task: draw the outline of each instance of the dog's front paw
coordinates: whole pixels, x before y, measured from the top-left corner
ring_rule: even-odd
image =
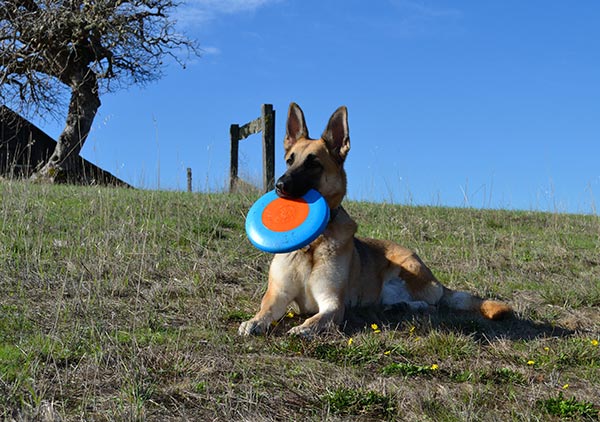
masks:
[[[252,319],[241,323],[238,330],[238,334],[242,336],[254,335],[258,335],[266,333],[267,328],[267,324],[265,324],[259,320]]]
[[[309,326],[300,325],[290,329],[287,333],[288,335],[300,337],[306,339],[311,339],[314,337],[315,333],[313,329]]]

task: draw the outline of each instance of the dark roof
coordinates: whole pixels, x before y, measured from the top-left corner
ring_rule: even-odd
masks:
[[[0,104],[0,176],[7,177],[29,177],[40,163],[44,163],[52,153],[57,142],[36,126],[6,106]],[[81,173],[76,175],[68,175],[66,182],[82,184],[97,184],[123,186],[130,187],[127,183],[81,157]]]

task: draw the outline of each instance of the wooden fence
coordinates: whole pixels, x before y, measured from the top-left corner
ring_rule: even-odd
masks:
[[[231,153],[230,170],[230,192],[234,191],[238,180],[238,166],[239,142],[251,135],[262,131],[263,157],[263,191],[266,192],[274,189],[274,171],[275,153],[274,149],[275,123],[275,111],[271,104],[263,104],[261,108],[261,117],[256,119],[241,126],[233,123],[230,127]]]

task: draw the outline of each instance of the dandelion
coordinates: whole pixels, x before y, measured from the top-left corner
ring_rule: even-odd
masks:
[[[385,351],[384,350],[384,355],[389,356],[391,353],[391,351],[389,350]]]
[[[550,348],[546,346],[545,348],[544,346],[544,351],[548,352],[550,349]]]
[[[293,318],[295,316],[294,312],[290,311],[285,315],[289,318]]]
[[[380,333],[381,331],[376,323],[372,323],[374,324],[371,324],[371,327],[374,333]]]
[[[439,365],[437,364],[432,364],[430,368],[433,372],[434,371],[439,369]]]
[[[597,347],[599,345],[599,341],[596,339],[592,339],[590,342],[592,346]]]
[[[353,339],[351,336],[348,340],[347,344],[349,345],[347,346],[351,346],[353,343]]]
[[[569,384],[567,383],[563,385],[562,388],[563,389],[568,389],[569,388]]]
[[[527,365],[531,366],[535,365],[535,361],[533,360],[528,360],[527,363]]]

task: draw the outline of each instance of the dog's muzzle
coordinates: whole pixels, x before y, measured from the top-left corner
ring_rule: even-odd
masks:
[[[307,193],[310,188],[309,184],[301,179],[294,178],[287,174],[283,174],[277,181],[275,185],[275,189],[278,196],[285,198],[298,198],[303,196]]]

